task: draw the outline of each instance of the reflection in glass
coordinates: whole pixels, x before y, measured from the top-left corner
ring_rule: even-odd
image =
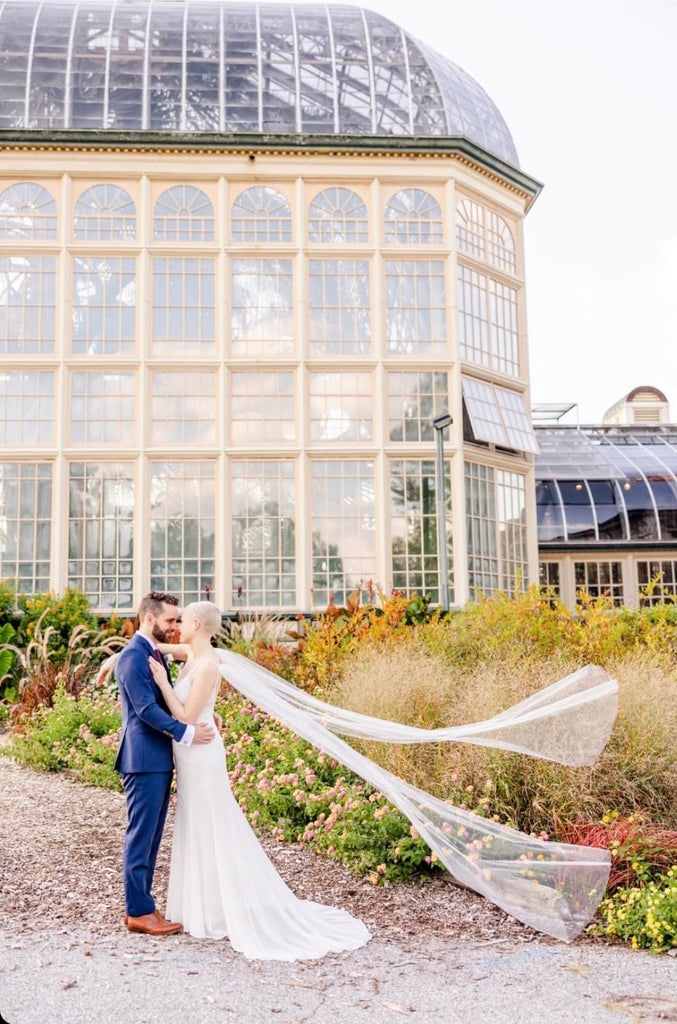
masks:
[[[371,311],[369,265],[368,260],[326,260],[312,259],[308,261],[309,267],[309,317],[310,352],[314,355],[369,354],[371,342]]]
[[[0,239],[27,239],[40,240],[56,238],[57,221],[55,200],[43,186],[32,182],[26,182],[13,185],[0,192]]]
[[[563,503],[566,523],[568,540],[596,540],[596,530],[595,521],[590,494],[585,481],[580,480],[576,481],[557,481]]]
[[[114,372],[87,371],[71,373],[71,407],[70,422],[71,444],[89,443],[128,445],[135,443],[135,429],[136,389],[134,372]]]
[[[439,575],[436,492],[436,473],[434,460],[393,460],[390,464],[390,511],[392,566],[392,587],[408,594],[417,593],[430,596],[432,603],[439,603]],[[446,529],[449,566],[453,567],[453,536],[451,514],[450,462],[445,465]],[[451,596],[453,601],[453,568],[450,571]]]
[[[0,354],[9,355],[50,354],[54,352],[55,342],[55,302],[56,258],[52,256],[0,256]]]
[[[468,555],[468,582],[470,599],[477,600],[499,589],[499,562],[495,484],[494,471],[493,467],[465,462],[465,475],[466,522]]]
[[[295,492],[294,462],[290,461],[232,461],[231,466],[232,530],[231,546],[232,604],[236,607],[268,608],[296,606],[297,602],[296,585]]]
[[[537,481],[536,488],[536,498],[538,537],[538,543],[566,540],[563,516],[559,494],[555,481],[544,481]]]
[[[496,474],[496,493],[497,519],[500,565],[499,588],[510,595],[525,590],[529,581],[529,572],[527,548],[526,501],[525,478],[523,474],[497,469]]]
[[[589,480],[588,485],[594,505],[598,527],[598,535],[600,540],[606,540],[627,539],[627,531],[625,527],[625,522],[614,481]]]
[[[106,354],[133,353],[135,348],[136,304],[136,275],[134,259],[112,258],[85,258],[75,257],[73,261],[73,353],[78,354]]]
[[[670,559],[655,559],[657,560],[636,561],[640,606],[644,607],[667,603],[672,604],[677,598],[677,562]]]
[[[50,586],[52,491],[52,466],[47,463],[4,462],[0,464],[0,579],[14,581],[20,593],[32,595],[45,592]]]
[[[189,602],[208,599],[208,587],[213,589],[215,568],[215,464],[208,462],[152,462],[150,528],[151,534],[150,589],[174,593],[184,605]]]
[[[0,369],[0,443],[12,445],[54,444],[54,373],[50,371],[26,372]]]
[[[389,409],[389,441],[402,441],[409,442],[430,441],[434,439],[433,417],[448,410],[448,376],[445,371],[399,372],[393,371],[388,373]]]
[[[309,210],[309,241],[324,243],[361,243],[368,241],[368,223],[366,206],[360,197],[352,190],[342,187],[332,187],[321,192],[312,200]]]
[[[231,259],[231,345],[233,354],[254,356],[290,353],[294,352],[292,266],[291,259],[252,259]]]
[[[386,330],[388,355],[421,355],[444,351],[446,347],[446,311],[444,265],[443,261],[413,260],[386,260]]]
[[[134,469],[133,463],[99,463],[77,462],[70,465],[69,504],[68,586],[81,589],[86,593],[90,606],[102,610],[132,608],[133,572]]]
[[[373,460],[314,460],[311,465],[312,493],[312,572],[313,586],[312,603],[314,607],[324,606],[333,601],[340,605],[355,591],[366,596],[373,588],[376,560],[374,465]]]
[[[539,585],[551,591],[554,597],[561,597],[560,582],[560,562],[547,562],[541,561],[539,564]]]
[[[291,210],[288,202],[278,190],[270,186],[254,186],[239,194],[233,204],[231,222],[232,238],[233,242],[242,242],[285,243],[291,241],[292,233]]]
[[[214,444],[216,440],[216,377],[213,371],[206,370],[202,372],[152,372],[151,416],[152,420],[151,435],[152,443],[158,445],[174,443],[183,444]]]
[[[631,539],[644,540],[657,540],[659,536],[657,516],[653,500],[645,480],[640,476],[628,476],[621,484],[623,500],[627,510]]]
[[[134,241],[136,237],[136,212],[135,205],[129,193],[118,185],[110,184],[99,184],[87,189],[78,199],[75,206],[74,236],[76,240],[108,241],[113,240]]]
[[[232,371],[230,379],[230,420],[231,442],[236,446],[262,443],[267,444],[289,443],[295,440],[294,376],[292,371],[268,371],[248,370],[244,371]]]
[[[574,577],[577,591],[583,590],[592,598],[608,598],[614,606],[618,607],[623,604],[623,586],[622,563],[618,561],[581,561],[574,563]]]
[[[209,242],[214,240],[214,211],[212,203],[206,194],[193,186],[185,185],[177,185],[165,191],[157,200],[154,207],[153,236],[155,241],[178,242]]]
[[[340,372],[314,372],[310,374],[310,412],[311,440],[321,442],[351,442],[373,440],[373,385],[371,372]]]
[[[385,244],[441,244],[443,237],[442,211],[436,199],[426,191],[416,188],[409,188],[400,191],[391,197],[385,208]]]
[[[154,258],[153,263],[153,302],[152,345],[153,355],[168,356],[193,355],[213,352],[215,348],[215,262],[213,258],[196,259],[186,258]]]

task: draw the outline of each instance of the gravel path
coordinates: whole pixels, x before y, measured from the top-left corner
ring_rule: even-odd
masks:
[[[336,864],[300,849],[265,839],[263,844],[282,875],[298,895],[342,906],[365,920],[375,938],[358,952],[290,965],[247,961],[223,942],[204,941],[183,935],[160,940],[128,933],[123,926],[120,857],[125,815],[123,796],[74,783],[62,776],[40,775],[0,757],[0,1023],[64,1022],[89,1024],[99,1017],[120,1024],[229,1021],[245,1024],[318,1022],[322,1024],[378,1024],[408,1016],[423,1022],[498,1022],[596,1024],[620,1020],[677,1021],[677,964],[669,957],[655,957],[582,939],[570,946],[537,935],[472,893],[441,879],[403,886],[375,888]],[[155,884],[158,895],[166,889],[168,841],[164,841]]]

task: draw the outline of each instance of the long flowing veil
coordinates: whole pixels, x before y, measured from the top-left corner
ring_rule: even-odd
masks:
[[[428,730],[404,725],[337,708],[315,698],[253,662],[230,651],[218,651],[222,677],[255,705],[370,783],[404,813],[455,879],[485,896],[520,921],[557,938],[570,942],[591,920],[604,894],[610,869],[610,856],[607,850],[541,840],[460,809],[401,780],[349,746],[336,733],[392,743],[461,742],[505,749],[573,765],[591,764],[608,740],[617,710],[618,683],[597,666],[587,666],[492,718],[472,725]]]

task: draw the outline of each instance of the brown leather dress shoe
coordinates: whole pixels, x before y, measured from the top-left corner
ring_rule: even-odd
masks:
[[[127,916],[126,921],[127,928],[132,932],[147,934],[155,936],[162,936],[179,933],[182,929],[182,924],[175,922],[169,922],[160,918],[153,912],[151,913],[137,917]]]

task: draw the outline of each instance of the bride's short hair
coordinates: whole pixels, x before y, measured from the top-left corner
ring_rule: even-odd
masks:
[[[212,603],[208,601],[191,602],[185,609],[190,611],[209,635],[211,637],[215,635],[220,629],[222,624],[222,617],[220,609]]]

